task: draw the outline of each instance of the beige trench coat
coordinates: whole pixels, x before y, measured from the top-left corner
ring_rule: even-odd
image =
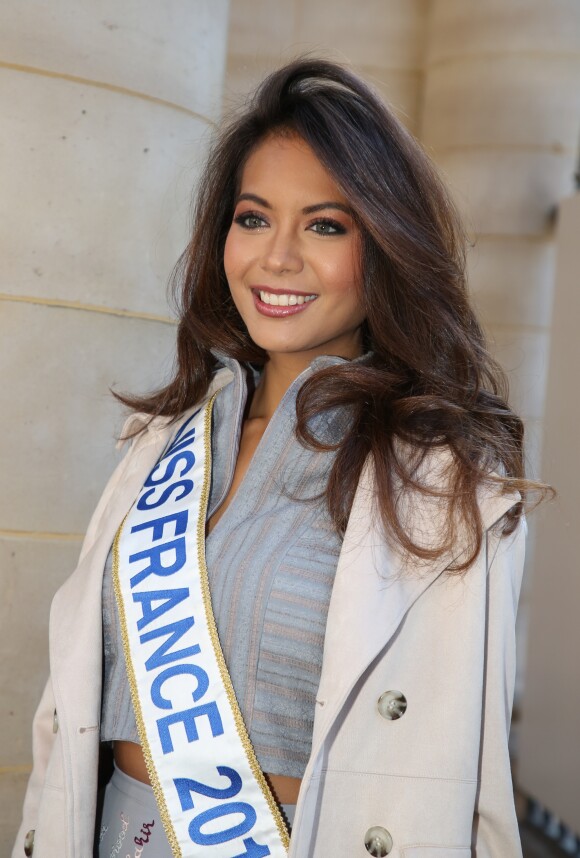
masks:
[[[451,557],[431,562],[405,564],[395,548],[386,541],[370,512],[373,489],[371,470],[366,467],[360,481],[341,552],[329,610],[321,680],[317,696],[312,751],[301,788],[291,840],[290,858],[368,858],[369,829],[393,858],[520,858],[521,850],[512,794],[508,741],[515,672],[515,621],[523,564],[524,522],[510,537],[500,538],[492,527],[519,498],[497,494],[497,489],[481,490],[480,505],[486,533],[481,553],[462,578],[444,573]],[[103,566],[117,528],[175,428],[156,419],[133,443],[109,482],[89,526],[77,569],[55,595],[50,616],[50,677],[33,723],[34,763],[13,858],[22,858],[27,834],[36,858],[91,858],[94,834],[102,670],[101,594]],[[415,538],[434,544],[441,524],[438,502],[410,496],[407,515]],[[398,691],[406,698],[407,709],[399,719],[387,718],[389,691]],[[214,389],[229,381],[231,372],[225,368],[214,377]],[[435,480],[440,463],[434,455],[427,466]],[[455,557],[463,551],[459,538]]]

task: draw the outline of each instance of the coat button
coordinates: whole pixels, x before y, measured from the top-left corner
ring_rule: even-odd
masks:
[[[55,735],[58,731],[59,727],[57,711],[55,708],[53,716],[53,725],[52,730]]]
[[[393,841],[391,835],[385,828],[378,826],[373,826],[365,833],[365,847],[368,853],[372,856],[378,856],[382,858],[390,853],[393,845]]]
[[[31,828],[28,832],[25,837],[24,844],[24,851],[25,855],[29,858],[33,855],[35,830]]]
[[[377,702],[378,710],[382,717],[388,720],[397,720],[404,714],[407,708],[407,701],[405,696],[400,691],[394,690],[390,690],[383,693],[379,698]]]

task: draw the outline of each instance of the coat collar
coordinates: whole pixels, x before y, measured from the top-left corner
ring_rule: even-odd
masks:
[[[167,440],[172,431],[176,431],[177,423],[180,423],[190,415],[196,406],[194,406],[178,417],[178,421],[171,417],[165,416],[153,417],[149,414],[141,412],[136,412],[129,415],[123,425],[119,441],[117,443],[117,448],[121,448],[137,435],[139,446],[151,444],[163,439]],[[224,366],[215,373],[209,386],[207,395],[211,395],[232,381],[236,370],[230,366]]]

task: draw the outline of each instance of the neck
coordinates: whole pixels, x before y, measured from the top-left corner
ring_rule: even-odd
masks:
[[[290,360],[284,360],[293,356],[284,355],[271,355],[265,366],[261,377],[252,398],[248,413],[249,419],[259,418],[268,422],[276,410],[285,393],[296,378],[310,363],[298,364]]]
[[[265,365],[260,381],[254,392],[247,414],[248,419],[261,419],[268,422],[276,410],[285,393],[293,382],[304,370],[308,368],[313,359],[321,355],[330,354],[352,359],[362,354],[362,346],[359,342],[357,346],[341,350],[326,350],[322,347],[311,352],[293,353],[269,353],[269,359]]]

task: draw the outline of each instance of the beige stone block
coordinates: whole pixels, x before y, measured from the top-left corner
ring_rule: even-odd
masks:
[[[393,110],[397,117],[411,133],[418,134],[422,101],[423,73],[419,70],[410,70],[381,68],[365,66],[359,66],[356,70],[360,73],[387,103]]]
[[[507,327],[489,327],[490,342],[493,354],[507,373],[510,392],[510,403],[517,413],[528,420],[533,419],[540,420],[543,414],[546,391],[546,385],[549,357],[549,331],[540,329],[520,329]]]
[[[228,49],[229,59],[233,56],[243,58],[251,62],[258,62],[263,57],[276,57],[292,46],[296,38],[296,20],[298,4],[297,0],[280,3],[273,3],[269,0],[243,0],[239,2],[234,1],[230,5],[228,36]]]
[[[22,807],[26,786],[28,782],[28,773],[18,772],[0,773],[0,855],[5,856],[10,856],[15,843],[16,836],[22,817]],[[22,845],[22,855],[24,855],[23,844]]]
[[[84,0],[71,4],[70,0],[55,0],[49,4],[36,0],[3,4],[0,34],[0,60],[94,80],[131,89],[175,103],[212,117],[219,115],[227,36],[228,0],[168,0],[147,5],[146,13],[140,0],[125,0],[121,4],[113,0]]]
[[[580,5],[574,0],[508,0],[488,0],[484,3],[467,3],[463,0],[435,0],[431,5],[430,33],[427,65],[459,55],[471,55],[477,53],[511,53],[534,52],[578,53],[580,49]]]
[[[80,550],[80,541],[60,541],[41,539],[13,539],[0,537],[0,626],[2,633],[0,648],[0,687],[4,690],[0,699],[0,767],[30,764],[32,758],[31,737],[32,720],[48,675],[48,623],[50,606],[54,593],[75,568]]]
[[[362,65],[353,66],[354,71],[367,81],[370,85],[392,108],[399,119],[413,132],[417,129],[421,97],[422,75],[420,71],[386,68]],[[229,109],[238,107],[246,102],[248,95],[253,92],[263,78],[284,62],[292,59],[295,55],[292,51],[280,57],[270,57],[262,56],[258,59],[249,59],[243,56],[230,55],[228,59],[228,67],[224,89],[224,107],[226,114]],[[334,55],[334,59],[342,61],[341,57]]]
[[[580,292],[578,288],[578,273],[580,266],[580,196],[576,195],[562,202],[556,235],[558,259],[543,448],[543,474],[554,483],[558,496],[553,503],[544,505],[537,513],[537,538],[531,597],[527,677],[522,711],[520,784],[575,831],[580,830],[580,816],[577,798],[580,791],[580,746],[577,740],[580,705],[580,686],[576,680],[580,635],[578,608],[580,600],[580,578],[578,574],[578,535],[580,524],[580,459],[578,455],[578,426],[580,422],[580,399],[577,394],[580,357],[578,322],[580,315]]]
[[[477,238],[475,246],[470,248],[468,255],[468,279],[473,300],[484,323],[488,325],[499,324],[548,327],[551,319],[555,262],[555,244],[547,238],[543,241],[524,239],[481,236]]]
[[[454,152],[432,153],[450,187],[471,232],[478,234],[543,236],[549,227],[554,210],[561,198],[572,192],[574,165],[573,157],[544,152],[473,150]]]
[[[575,152],[580,131],[580,52],[575,62],[564,56],[552,55],[545,57],[520,56],[512,54],[497,57],[465,56],[455,63],[433,68],[426,76],[422,130],[422,140],[438,149],[469,147],[502,146],[529,149],[541,147],[557,153],[566,150]]]
[[[288,54],[310,53],[357,65],[367,65],[392,69],[416,69],[422,64],[427,5],[426,0],[366,0],[356,3],[352,0],[336,0],[331,9],[324,4],[290,2],[277,5],[266,0],[245,0],[245,3],[231,3],[228,52],[230,56],[242,57],[257,62],[263,57],[275,58],[277,64],[288,59]]]
[[[223,93],[223,105],[225,115],[231,109],[245,104],[248,97],[252,94],[263,78],[286,61],[290,61],[294,57],[294,53],[290,52],[284,55],[270,55],[262,54],[258,56],[247,56],[239,54],[229,53]]]
[[[428,7],[426,0],[386,0],[335,0],[330,7],[323,3],[300,3],[296,32],[297,40],[322,49],[328,47],[344,55],[344,59],[356,65],[415,70],[422,66]]]
[[[166,283],[176,259],[188,240],[188,210],[203,151],[209,140],[207,125],[189,116],[138,99],[75,84],[0,70],[3,105],[3,155],[0,166],[2,191],[0,198],[0,292],[82,302],[167,316]]]
[[[352,66],[359,73],[370,80],[394,106],[408,126],[415,126],[418,103],[418,81],[421,71],[427,4],[424,0],[390,0],[386,3],[379,0],[367,0],[356,4],[351,0],[339,0],[330,13],[325,4],[273,4],[267,0],[249,0],[231,4],[227,70],[224,101],[226,108],[240,104],[268,72],[304,53]]]
[[[520,598],[516,622],[516,673],[514,695],[514,703],[518,708],[522,698],[525,686],[526,656],[526,648],[529,625],[529,602],[523,598],[523,589],[526,585],[527,577],[525,573],[522,582],[522,594]]]
[[[110,387],[134,392],[153,389],[170,375],[176,329],[171,325],[73,310],[4,302],[0,304],[0,340],[3,344],[0,360],[0,435],[3,440],[0,450],[0,472],[6,489],[0,500],[0,521],[2,529],[83,533],[103,486],[119,457],[114,451],[115,437],[121,426],[121,409],[109,392]]]
[[[527,419],[524,421],[525,427],[525,462],[526,476],[534,480],[545,480],[545,475],[542,460],[542,450],[544,430],[544,421],[537,419]]]
[[[536,549],[537,525],[538,517],[545,507],[545,502],[538,507],[534,506],[539,498],[537,494],[530,492],[527,499],[528,507],[526,517],[528,529],[525,550],[525,563],[519,600],[516,624],[516,659],[515,702],[519,709],[525,692],[527,663],[527,649],[530,621],[531,596],[533,585],[534,564]],[[525,476],[531,479],[541,479],[541,465],[540,461],[542,426],[541,420],[525,420],[524,440],[525,444],[524,448]]]

